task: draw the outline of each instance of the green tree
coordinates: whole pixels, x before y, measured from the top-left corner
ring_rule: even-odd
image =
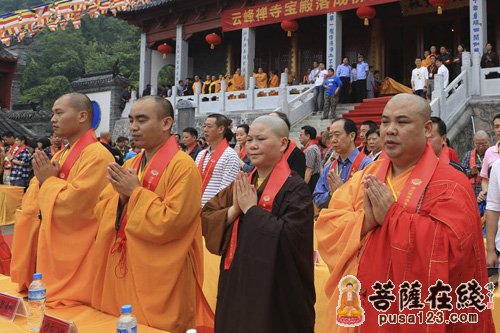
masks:
[[[50,107],[54,102],[57,98],[64,94],[72,91],[72,89],[69,80],[64,76],[57,76],[46,79],[44,83],[35,87],[29,89],[25,91],[21,98],[21,102],[27,103],[29,101],[39,101],[42,105],[46,107]]]

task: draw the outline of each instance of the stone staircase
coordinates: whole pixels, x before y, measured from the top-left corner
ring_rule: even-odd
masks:
[[[323,115],[322,112],[318,112],[318,113],[314,115],[310,115],[305,118],[297,123],[293,124],[293,125],[290,131],[290,138],[296,141],[299,146],[300,144],[298,138],[302,127],[308,125],[314,127],[317,131],[319,137],[321,132],[326,130],[330,125],[332,121],[328,119],[320,120]],[[338,104],[336,111],[337,116],[342,116],[353,110],[359,104]]]

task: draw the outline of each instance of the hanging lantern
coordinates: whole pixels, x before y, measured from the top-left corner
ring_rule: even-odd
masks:
[[[297,31],[299,27],[298,22],[294,20],[285,20],[281,22],[281,28],[286,31],[287,31],[287,36],[290,37],[291,37],[293,32]]]
[[[369,25],[369,20],[375,18],[376,14],[376,11],[374,7],[368,6],[362,6],[357,9],[356,13],[359,18],[364,20],[364,25],[367,26]]]
[[[163,55],[163,59],[166,59],[168,54],[173,53],[173,48],[169,45],[167,43],[163,43],[158,46],[157,51],[161,53]]]
[[[222,41],[221,37],[215,33],[210,33],[212,34],[208,34],[205,38],[207,43],[211,45],[211,47],[209,48],[214,49],[215,47],[215,45],[219,45]]]
[[[442,6],[443,7],[446,6],[449,4],[450,0],[428,0],[429,4],[433,6],[433,7],[437,7],[437,14],[440,15],[442,14],[443,10]]]

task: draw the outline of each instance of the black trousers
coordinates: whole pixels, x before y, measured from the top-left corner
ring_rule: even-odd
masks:
[[[357,102],[360,102],[367,97],[366,80],[366,79],[362,80],[358,80],[356,81],[357,95]]]
[[[350,77],[340,77],[340,79],[343,85],[342,86],[340,90],[339,101],[341,103],[349,103],[349,97],[350,81]]]

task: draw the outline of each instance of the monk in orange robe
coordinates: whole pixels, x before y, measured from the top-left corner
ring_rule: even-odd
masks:
[[[245,90],[245,80],[243,76],[241,74],[241,70],[238,68],[234,74],[232,79],[233,83],[233,91],[240,91]]]
[[[52,125],[56,136],[67,138],[69,146],[57,153],[50,161],[43,151],[34,152],[33,165],[34,176],[23,199],[21,209],[17,211],[12,253],[11,275],[13,282],[18,282],[20,291],[29,287],[34,271],[43,273],[43,279],[47,287],[47,305],[51,307],[70,306],[90,303],[90,292],[93,275],[91,253],[99,225],[93,211],[98,198],[97,194],[106,186],[106,168],[114,159],[107,149],[98,141],[91,126],[93,115],[92,103],[87,96],[79,93],[70,93],[56,100],[53,107]]]
[[[254,75],[257,87],[259,89],[267,88],[268,86],[268,77],[261,67],[259,67],[257,73],[254,73]]]
[[[357,328],[348,328],[338,325],[334,316],[330,315],[327,332],[430,332],[491,333],[495,331],[490,310],[486,309],[487,296],[484,287],[488,281],[480,219],[474,194],[466,177],[452,167],[443,159],[438,159],[427,140],[431,133],[430,106],[425,100],[409,94],[399,94],[389,101],[383,112],[380,132],[385,152],[381,158],[353,176],[340,190],[335,192],[328,208],[321,211],[316,226],[319,250],[331,273],[325,288],[329,301],[328,311],[333,314],[339,303],[338,282],[346,275],[355,275],[361,283],[361,301],[365,314],[365,322]],[[426,324],[425,320],[411,324],[378,325],[378,316],[382,313],[393,315],[415,315],[422,310],[425,319],[433,303],[452,307],[454,313],[477,314],[478,323],[448,324],[450,311],[443,311],[443,322],[439,324]],[[463,308],[456,305],[459,299],[455,291],[463,290],[464,286],[475,290],[480,301],[478,308],[467,306]],[[413,304],[419,308],[400,307],[400,295],[409,289],[404,283],[411,284],[420,295]],[[377,302],[377,295],[384,297],[384,291],[395,296],[384,304]],[[439,287],[450,288],[449,299],[444,303]],[[475,281],[479,289],[474,288]]]
[[[206,314],[213,328],[213,314],[202,295],[203,265],[203,247],[200,222],[201,178],[193,159],[179,149],[176,137],[171,134],[174,112],[170,102],[155,96],[148,96],[136,101],[130,113],[130,130],[134,143],[145,151],[125,163],[123,168],[114,163],[108,167],[109,184],[99,196],[96,213],[101,222],[97,236],[93,259],[95,276],[92,295],[92,307],[116,316],[120,316],[120,306],[131,303],[139,323],[174,333],[184,333],[188,329],[204,325],[195,317]]]
[[[8,245],[3,238],[1,230],[0,231],[0,274],[6,275],[10,275],[11,253],[10,249]]]
[[[280,79],[278,75],[273,71],[270,71],[270,75],[269,84],[268,83],[269,88],[272,88],[279,87],[280,83]]]

